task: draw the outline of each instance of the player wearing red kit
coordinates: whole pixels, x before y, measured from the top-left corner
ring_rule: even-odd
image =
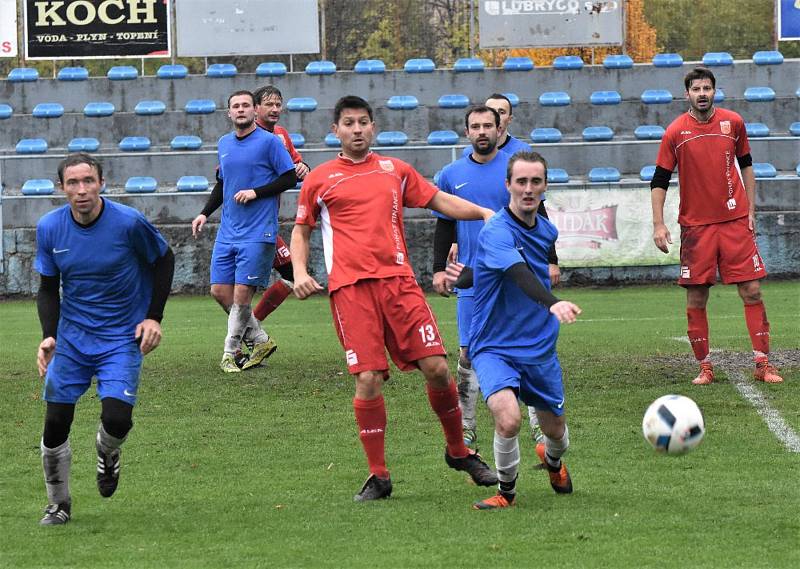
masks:
[[[337,158],[322,164],[308,175],[301,190],[290,249],[294,262],[294,293],[300,300],[324,289],[307,271],[311,231],[320,220],[334,327],[345,351],[348,368],[355,378],[354,412],[371,474],[354,498],[357,502],[390,497],[392,486],[385,460],[384,443],[387,420],[382,387],[388,376],[387,348],[392,359],[402,371],[419,369],[425,376],[429,401],[443,428],[446,440],[445,460],[450,467],[467,472],[478,485],[496,485],[497,475],[463,441],[458,395],[445,358],[445,351],[435,318],[417,282],[408,258],[403,225],[403,207],[428,207],[455,219],[488,219],[494,212],[436,189],[404,161],[370,152],[374,132],[373,111],[369,104],[358,96],[341,97],[334,109],[333,133],[341,140],[342,150]]]
[[[753,348],[755,365],[754,378],[771,384],[784,381],[769,361],[769,323],[761,297],[760,282],[767,274],[755,241],[755,180],[747,135],[742,117],[731,111],[714,107],[715,77],[710,70],[698,66],[683,78],[690,109],[670,124],[661,142],[651,189],[655,245],[666,254],[672,240],[663,218],[664,203],[672,171],[677,165],[679,174],[680,200],[678,221],[681,229],[680,274],[678,283],[687,290],[688,337],[696,358],[700,363],[700,374],[692,381],[696,386],[713,383],[714,374],[709,352],[709,329],[706,309],[710,287],[716,283],[717,269],[724,284],[736,284],[744,305],[745,319]]]

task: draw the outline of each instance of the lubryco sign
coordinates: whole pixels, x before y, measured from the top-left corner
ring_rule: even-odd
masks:
[[[169,7],[166,0],[25,0],[26,59],[64,59],[118,57],[161,57],[169,55],[170,45]]]

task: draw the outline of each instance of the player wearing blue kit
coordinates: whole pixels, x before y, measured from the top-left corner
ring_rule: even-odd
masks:
[[[257,366],[276,349],[276,344],[262,328],[252,313],[251,302],[257,287],[267,285],[272,267],[278,230],[279,194],[297,184],[294,164],[280,139],[255,124],[255,99],[250,91],[238,91],[229,96],[228,113],[235,130],[218,141],[219,178],[223,182],[223,212],[212,255],[211,268],[211,294],[228,314],[228,328],[220,368],[227,373],[234,373]],[[249,360],[240,368],[236,365],[235,356],[246,333],[254,344]],[[207,218],[201,213],[192,223],[193,233],[199,232]]]
[[[110,497],[117,489],[120,469],[120,448],[132,426],[132,413],[139,384],[139,375],[143,356],[157,347],[161,339],[160,321],[171,286],[174,267],[174,255],[160,233],[135,209],[101,198],[100,193],[104,180],[100,163],[87,154],[74,154],[62,161],[57,170],[68,204],[42,217],[37,225],[37,252],[35,267],[42,277],[36,305],[44,334],[36,355],[39,372],[45,379],[43,398],[47,403],[41,450],[45,480],[49,503],[40,524],[56,525],[68,522],[72,513],[69,480],[72,454],[69,438],[76,403],[89,387],[93,376],[97,376],[97,390],[102,406],[101,421],[96,438],[98,490],[103,497]]]
[[[561,459],[569,444],[564,412],[564,395],[561,370],[556,351],[559,323],[573,323],[581,310],[575,304],[557,299],[551,294],[547,263],[548,251],[557,238],[556,226],[537,213],[542,194],[546,189],[546,161],[537,153],[517,153],[509,160],[506,181],[510,197],[509,205],[494,216],[480,233],[473,274],[461,264],[448,266],[448,278],[459,276],[454,286],[474,286],[475,300],[470,342],[470,355],[480,381],[480,386],[495,421],[494,451],[499,481],[499,492],[495,497],[474,504],[475,509],[492,509],[513,505],[520,455],[518,439],[521,417],[518,399],[535,408],[544,434],[544,443],[537,444],[537,453],[549,473],[551,485],[557,493],[572,493],[572,484],[569,474]]]
[[[498,133],[497,148],[510,156],[519,151],[531,151],[530,145],[512,136],[509,131],[509,125],[513,119],[513,110],[510,99],[506,96],[498,93],[494,93],[486,99],[485,105],[493,109],[498,113],[500,121],[498,129]],[[472,153],[472,147],[465,147],[462,153],[462,157],[465,157]]]

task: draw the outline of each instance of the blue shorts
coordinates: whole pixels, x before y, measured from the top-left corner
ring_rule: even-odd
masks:
[[[561,368],[557,355],[553,354],[550,359],[540,363],[521,363],[501,354],[490,352],[481,352],[471,360],[478,377],[481,391],[485,399],[504,388],[512,388],[524,403],[537,409],[549,411],[558,416],[564,415],[564,394]]]
[[[238,284],[252,286],[264,286],[268,284],[275,253],[275,243],[251,242],[236,244],[215,242],[212,254],[211,267],[211,284]]]
[[[470,343],[470,332],[474,306],[474,296],[465,296],[459,295],[457,299],[457,322],[459,337],[459,345],[466,348]]]
[[[126,342],[112,347],[106,352],[94,355],[84,354],[66,340],[58,339],[54,356],[48,367],[43,392],[43,399],[49,402],[75,404],[91,385],[92,377],[97,377],[97,393],[101,400],[110,397],[135,405],[141,367],[143,357],[138,345],[134,342]]]

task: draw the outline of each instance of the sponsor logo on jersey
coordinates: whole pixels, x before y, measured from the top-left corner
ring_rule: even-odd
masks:
[[[69,251],[69,248],[61,249],[59,249],[53,248],[52,251],[53,254],[57,254],[64,253]]]
[[[685,131],[680,131],[680,135],[691,135],[692,133],[692,131],[688,130],[683,130]]]
[[[396,255],[396,264],[403,264],[404,262],[404,254],[401,252],[397,252]]]
[[[754,267],[754,271],[761,271],[763,270],[763,266],[762,266],[760,257],[758,254],[754,255],[753,254],[752,260]]]
[[[135,397],[135,392],[130,392],[127,388],[123,390],[123,394],[128,397]]]
[[[390,160],[379,160],[379,164],[383,170],[389,172],[393,172],[395,168],[393,162]]]
[[[731,125],[730,121],[721,121],[720,124],[720,129],[722,134],[730,134],[731,130]]]
[[[689,267],[687,266],[681,266],[680,275],[681,273],[681,278],[687,279],[691,278],[691,272]]]
[[[458,190],[460,189],[469,183],[470,182],[463,182],[465,183],[457,184],[455,185],[455,189]]]
[[[298,219],[303,219],[306,215],[306,206],[301,204],[302,205],[298,205],[298,207],[296,217]]]
[[[735,209],[737,204],[735,199],[734,198],[730,198],[732,199],[727,200],[726,204],[729,210],[733,210]]]
[[[340,172],[336,172],[334,173],[329,175],[328,178],[330,179],[343,176],[344,174]]]
[[[359,364],[357,354],[352,350],[347,350],[346,353],[346,361],[349,366],[355,365]]]
[[[436,347],[441,345],[440,342],[436,341],[428,341],[430,342],[426,342],[425,347],[427,348]]]

